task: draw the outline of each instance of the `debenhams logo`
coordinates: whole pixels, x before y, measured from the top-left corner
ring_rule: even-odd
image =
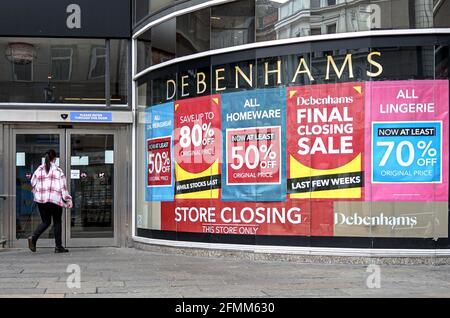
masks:
[[[412,228],[417,225],[417,217],[413,216],[386,216],[382,213],[378,216],[359,216],[356,212],[352,215],[346,215],[343,213],[335,212],[335,225],[362,226],[388,226],[393,229],[397,227],[408,227]]]

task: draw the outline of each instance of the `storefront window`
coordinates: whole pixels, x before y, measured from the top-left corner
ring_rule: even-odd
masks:
[[[434,23],[434,27],[439,28],[445,28],[450,27],[450,1],[446,0],[435,0],[434,2],[433,11]]]
[[[150,14],[154,13],[167,7],[175,3],[175,0],[133,0],[133,8],[134,12],[133,19],[134,24],[138,23],[140,21],[145,17]]]
[[[450,74],[449,73],[449,46],[447,45],[439,45],[434,47],[435,53],[435,78],[440,79],[448,79]]]
[[[152,65],[164,62],[174,58],[176,49],[176,19],[172,19],[157,25],[151,29],[152,55]]]
[[[218,55],[160,69],[138,81],[139,124],[138,133],[138,180],[137,234],[144,237],[222,243],[339,246],[347,244],[354,247],[412,246],[421,240],[430,246],[448,243],[448,109],[449,97],[448,74],[448,45],[419,45],[411,39],[402,38],[397,42],[379,37],[371,40],[348,41],[338,44],[324,41],[242,51],[238,53]],[[391,46],[406,40],[410,41],[408,45]],[[153,90],[149,99],[148,86]]]
[[[449,27],[450,15],[449,1],[419,0],[421,1],[390,0],[335,1],[319,0],[310,1],[302,0],[277,1],[267,0],[256,0],[256,23],[257,41],[262,41],[314,35],[375,30],[416,28]]]
[[[137,72],[139,72],[151,66],[152,64],[152,60],[151,35],[152,31],[151,29],[139,36],[137,43],[137,62],[136,64]]]
[[[5,53],[0,59],[0,103],[58,103],[81,104],[107,104],[110,97],[106,95],[106,67],[109,56],[107,56],[106,39],[70,39],[48,38],[0,38],[0,50]],[[127,40],[111,40],[111,48],[110,72],[111,77],[110,87],[112,95],[111,104],[127,104],[126,79],[128,75],[127,58]]]
[[[383,73],[374,80],[395,80],[432,79],[434,78],[434,62],[435,54],[433,46],[418,46],[416,47],[392,47],[376,48],[375,50],[381,52],[380,60],[383,64]]]
[[[255,0],[242,0],[234,2],[217,6],[211,7],[211,49],[217,49],[255,42]]]
[[[149,12],[149,6],[150,0],[133,0],[133,24],[135,24],[144,18]]]
[[[111,100],[111,104],[127,104],[128,86],[128,60],[127,56],[128,48],[128,42],[125,40],[111,40],[110,45],[110,84]]]
[[[177,57],[179,57],[209,50],[210,44],[210,8],[198,11],[177,17],[176,22],[177,33],[176,37],[177,45]]]

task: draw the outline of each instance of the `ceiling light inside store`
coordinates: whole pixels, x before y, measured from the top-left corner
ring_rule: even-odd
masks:
[[[221,17],[219,17],[211,16],[211,19],[216,20],[221,20]]]

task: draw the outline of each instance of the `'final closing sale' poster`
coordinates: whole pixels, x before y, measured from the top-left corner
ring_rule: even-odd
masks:
[[[326,84],[291,87],[287,89],[287,127],[288,175],[287,190],[291,198],[323,198],[356,199],[362,197],[363,178],[364,126],[364,83],[342,83],[340,84]]]

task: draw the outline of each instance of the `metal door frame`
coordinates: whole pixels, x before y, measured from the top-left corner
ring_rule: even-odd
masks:
[[[118,210],[118,195],[116,195],[118,190],[118,167],[121,163],[118,161],[120,157],[118,154],[118,129],[98,128],[89,129],[83,128],[79,129],[75,128],[66,129],[65,138],[66,138],[65,143],[66,147],[65,152],[68,159],[71,158],[71,149],[70,141],[72,135],[113,135],[114,139],[114,158],[113,201],[113,226],[114,236],[111,238],[71,238],[71,224],[70,219],[71,215],[69,211],[66,214],[65,230],[67,247],[88,247],[111,246],[119,246],[119,234],[120,228]],[[66,173],[69,194],[71,191],[71,182],[70,173]],[[70,169],[70,163],[67,159],[67,171]]]
[[[10,193],[11,193],[15,203],[10,205],[11,217],[9,221],[9,227],[11,230],[10,238],[11,238],[10,245],[14,247],[19,247],[23,248],[28,246],[27,239],[17,239],[16,226],[16,218],[17,214],[16,207],[16,143],[16,136],[24,134],[27,135],[37,135],[42,134],[55,135],[59,135],[59,149],[60,167],[65,173],[66,169],[66,144],[65,131],[62,129],[43,129],[11,128],[11,135],[10,143],[12,151],[9,156],[9,167],[11,168],[10,172],[12,177],[9,183]],[[44,238],[38,240],[37,247],[54,247],[55,245],[54,239],[42,239]],[[62,226],[64,230],[66,219],[67,211],[63,209]],[[63,245],[66,241],[66,234],[63,230],[62,237]],[[51,231],[51,228],[47,229]]]

